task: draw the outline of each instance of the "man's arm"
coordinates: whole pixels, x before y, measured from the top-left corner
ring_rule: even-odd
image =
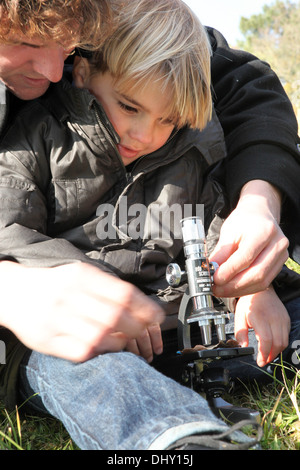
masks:
[[[227,189],[233,208],[236,204],[241,190],[245,183],[254,179],[261,179],[269,182],[279,189],[283,195],[294,201],[294,197],[298,194],[298,185],[300,170],[300,155],[297,145],[299,143],[297,122],[292,105],[285,92],[278,77],[269,65],[247,52],[231,49],[225,39],[218,31],[208,28],[209,37],[213,48],[211,68],[214,105],[224,133],[228,153],[227,162]],[[286,181],[290,182],[289,187],[285,186]]]
[[[279,79],[266,63],[246,52],[231,49],[221,34],[209,27],[208,31],[213,48],[212,71],[213,93],[216,111],[224,132],[228,155],[225,163],[224,182],[230,205],[229,210],[233,210],[223,227],[219,244],[210,258],[221,263],[226,263],[215,276],[216,288],[216,295],[240,296],[265,289],[279,271],[287,257],[288,237],[290,244],[290,253],[294,253],[299,241],[299,231],[295,226],[295,221],[300,220],[300,194],[298,189],[300,178],[300,155],[298,149],[297,123],[292,106],[282,87]]]

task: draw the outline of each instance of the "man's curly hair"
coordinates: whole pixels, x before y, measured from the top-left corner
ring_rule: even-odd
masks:
[[[7,35],[10,33],[20,33],[24,34],[28,37],[40,37],[43,41],[51,40],[59,42],[67,38],[70,43],[76,43],[77,46],[88,46],[92,48],[97,48],[102,41],[111,30],[111,17],[109,4],[109,0],[0,0],[0,43],[7,43]]]

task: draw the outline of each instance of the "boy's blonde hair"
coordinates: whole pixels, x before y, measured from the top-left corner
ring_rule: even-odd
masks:
[[[68,39],[68,42],[83,46],[94,47],[99,47],[99,43],[104,39],[105,31],[112,28],[108,24],[110,17],[110,13],[109,0],[0,0],[0,43],[7,43],[7,37],[9,33],[26,35],[29,38],[38,37],[42,40],[47,41],[51,40],[59,42]]]
[[[93,54],[90,64],[92,73],[109,71],[124,92],[131,90],[136,86],[152,83],[154,80],[161,83],[163,93],[167,86],[171,97],[171,101],[167,116],[179,127],[187,125],[193,128],[203,129],[211,118],[212,104],[210,86],[210,64],[211,48],[205,29],[195,15],[182,0],[114,0],[111,5],[118,11],[117,15],[115,32],[107,39],[99,51]]]

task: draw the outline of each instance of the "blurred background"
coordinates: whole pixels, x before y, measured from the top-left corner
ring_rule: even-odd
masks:
[[[285,89],[293,105],[300,125],[300,1],[284,0],[216,0],[209,1],[205,0],[184,0],[197,15],[202,23],[207,26],[211,26],[217,29],[225,36],[231,47],[247,50],[270,64],[280,78]]]

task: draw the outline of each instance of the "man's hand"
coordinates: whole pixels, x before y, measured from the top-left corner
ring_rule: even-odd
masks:
[[[258,343],[258,350],[257,363],[261,368],[276,358],[288,345],[290,329],[290,319],[287,311],[272,286],[264,291],[259,293],[242,297],[237,302],[235,314],[235,336],[237,341],[244,347],[248,346],[248,329],[253,327]]]
[[[210,260],[219,263],[219,268],[214,276],[214,295],[218,297],[238,297],[264,290],[269,286],[280,271],[288,256],[288,241],[279,227],[280,213],[280,195],[269,183],[262,181],[250,181],[242,190],[239,202],[236,208],[225,221],[222,227],[219,241],[214,251],[210,256]]]
[[[27,346],[42,353],[56,356],[73,361],[84,361],[103,353],[123,350],[130,339],[136,338],[154,323],[160,323],[163,319],[164,315],[161,309],[134,286],[110,275],[88,264],[78,263],[52,268],[28,268],[13,262],[3,261],[0,264],[0,275],[2,290],[0,312],[0,324],[8,328]]]

